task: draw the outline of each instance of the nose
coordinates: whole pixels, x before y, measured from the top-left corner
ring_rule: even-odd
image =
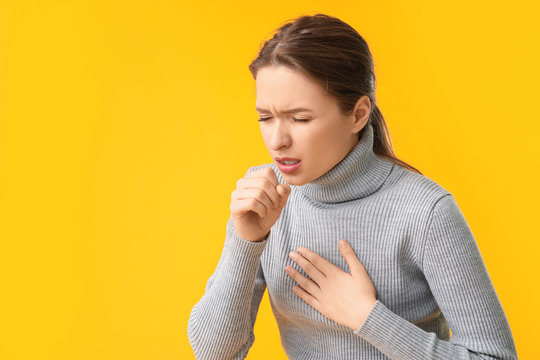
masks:
[[[291,135],[289,129],[288,124],[279,120],[273,121],[270,137],[269,145],[273,151],[277,151],[290,146],[291,142]]]

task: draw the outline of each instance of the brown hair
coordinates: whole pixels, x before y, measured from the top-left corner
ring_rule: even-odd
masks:
[[[288,21],[277,30],[273,37],[262,44],[256,57],[248,67],[254,78],[260,68],[271,65],[284,65],[300,72],[313,79],[323,87],[327,94],[336,98],[340,109],[345,116],[351,114],[358,99],[364,95],[369,98],[371,105],[370,117],[367,124],[371,123],[374,131],[374,140],[373,149],[375,153],[420,174],[419,170],[399,159],[395,156],[389,131],[384,118],[376,103],[375,94],[375,76],[372,55],[366,42],[351,26],[339,19],[325,14],[305,15]],[[361,138],[364,128],[358,133]]]

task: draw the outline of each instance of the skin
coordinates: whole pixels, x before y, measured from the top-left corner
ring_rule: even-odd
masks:
[[[358,133],[365,125],[369,119],[370,103],[368,97],[364,96],[359,99],[352,114],[348,116],[341,114],[335,99],[325,94],[323,89],[316,83],[302,74],[283,66],[260,68],[256,78],[256,89],[257,93],[256,108],[265,110],[258,111],[260,118],[266,120],[260,122],[260,130],[267,150],[276,163],[275,157],[289,157],[302,160],[299,169],[291,174],[281,172],[282,177],[288,184],[300,186],[312,181],[328,171],[345,157],[354,147],[358,141]],[[286,114],[282,111],[298,107],[303,107],[313,110]],[[309,119],[309,122],[299,122],[293,119]]]
[[[261,118],[260,129],[267,150],[276,163],[275,157],[289,157],[302,160],[299,169],[292,174],[280,172],[286,183],[301,186],[323,175],[343,159],[358,144],[358,133],[369,120],[370,102],[367,96],[360,97],[351,114],[347,116],[341,113],[335,98],[325,94],[324,89],[311,79],[299,72],[284,66],[268,66],[259,70],[256,79],[257,100],[256,107]],[[358,259],[352,247],[345,241],[346,246],[338,246],[341,254],[346,261],[351,272],[345,272],[316,253],[305,247],[300,247],[288,255],[305,271],[310,278],[305,277],[291,266],[285,268],[286,273],[300,286],[293,286],[292,291],[308,304],[330,319],[353,330],[360,328],[375,305],[376,299],[375,288],[364,266]],[[287,114],[285,110],[302,107],[311,109]],[[306,122],[300,122],[296,119],[310,119]]]
[[[266,237],[277,220],[279,218],[291,192],[291,187],[287,184],[279,184],[276,174],[273,169],[267,167],[253,172],[238,180],[236,189],[231,194],[231,199],[230,210],[236,233],[243,239],[254,242],[260,242]]]

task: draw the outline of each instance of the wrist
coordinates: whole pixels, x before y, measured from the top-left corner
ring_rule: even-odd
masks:
[[[258,240],[254,241],[251,242],[262,242],[266,240],[267,240],[268,237],[270,233],[269,231],[264,237]]]
[[[376,305],[377,299],[375,299],[365,307],[363,312],[360,316],[357,322],[354,323],[350,328],[354,331],[355,331],[361,327],[362,327],[365,321]]]

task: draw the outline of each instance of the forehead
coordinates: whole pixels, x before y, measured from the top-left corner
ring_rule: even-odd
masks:
[[[316,82],[303,74],[297,71],[284,66],[268,66],[260,69],[257,74],[256,81],[256,89],[257,93],[256,108],[270,111],[280,113],[286,110],[303,107],[319,111],[332,105],[332,99],[324,93],[324,89]]]

